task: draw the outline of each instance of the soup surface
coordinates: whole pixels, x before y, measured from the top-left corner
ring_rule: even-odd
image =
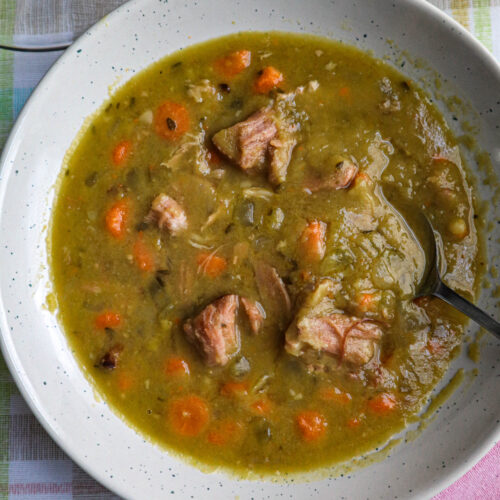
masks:
[[[383,195],[389,191],[394,202],[426,213],[440,236],[449,285],[471,297],[476,282],[478,246],[471,193],[454,139],[441,116],[415,84],[386,64],[352,48],[323,39],[281,33],[243,33],[188,48],[153,65],[119,89],[96,116],[71,153],[60,186],[52,223],[51,248],[52,268],[61,319],[76,355],[101,394],[134,426],[160,444],[207,464],[225,466],[238,471],[280,472],[310,469],[346,460],[383,443],[417,413],[460,345],[465,320],[436,298],[413,299],[426,263],[420,245],[404,220]]]

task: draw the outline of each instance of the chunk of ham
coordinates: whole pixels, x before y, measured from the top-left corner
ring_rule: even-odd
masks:
[[[255,172],[263,165],[270,142],[276,135],[278,131],[273,118],[273,112],[271,108],[265,108],[256,112],[245,120],[234,125],[215,134],[212,139],[215,146],[227,157],[232,161],[236,163],[246,172]]]
[[[161,193],[153,200],[150,212],[146,217],[147,222],[153,221],[157,223],[160,229],[169,231],[173,235],[175,235],[187,228],[187,218],[184,210],[178,202],[166,194]]]
[[[241,296],[241,302],[243,306],[245,312],[248,318],[252,332],[256,334],[260,332],[263,326],[266,315],[265,310],[259,302]]]
[[[285,348],[288,353],[295,356],[301,356],[311,350],[332,355],[345,362],[360,366],[369,362],[374,356],[376,347],[382,336],[382,331],[379,325],[375,322],[348,315],[335,310],[332,285],[329,280],[322,280],[316,289],[306,301],[292,324],[286,332],[286,339]]]
[[[336,190],[349,187],[354,180],[358,172],[358,167],[352,160],[341,158],[343,159],[336,159],[332,169],[324,178],[318,178],[310,180],[305,187],[311,192],[315,192],[323,190]]]
[[[271,107],[261,109],[246,119],[226,129],[221,130],[214,135],[212,140],[217,149],[233,162],[239,165],[241,169],[250,174],[261,171],[264,166],[266,158],[269,157],[269,169],[268,173],[269,181],[275,185],[279,185],[285,180],[293,149],[297,142],[295,134],[296,128]]]
[[[340,313],[334,313],[327,316],[309,318],[305,318],[297,323],[298,336],[292,340],[288,338],[285,347],[288,352],[296,356],[300,356],[303,350],[307,348],[335,355],[343,361],[349,362],[355,365],[363,365],[370,361],[374,355],[375,345],[382,335],[381,329],[376,323]]]
[[[185,322],[183,328],[189,341],[197,347],[204,357],[207,364],[211,366],[224,366],[239,350],[240,340],[237,322],[237,314],[240,300],[250,325],[253,334],[259,333],[263,326],[266,315],[261,304],[251,299],[234,294],[230,294],[219,298],[204,308],[194,319],[190,319]]]
[[[184,331],[187,337],[200,351],[204,357],[207,364],[211,366],[222,366],[226,364],[232,356],[236,354],[239,350],[239,334],[236,323],[236,316],[238,305],[238,296],[234,294],[226,295],[216,300],[207,306],[193,319],[187,320],[184,324]]]

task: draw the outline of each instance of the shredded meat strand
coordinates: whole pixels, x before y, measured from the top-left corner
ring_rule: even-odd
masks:
[[[258,334],[262,328],[266,317],[265,310],[259,302],[243,297],[240,298],[241,302],[243,306],[245,312],[249,320],[252,332],[255,334]]]

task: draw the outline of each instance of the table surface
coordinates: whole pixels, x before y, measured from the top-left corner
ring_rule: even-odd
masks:
[[[118,498],[95,481],[70,460],[45,432],[30,411],[13,382],[0,354],[0,500],[6,498],[25,499],[94,499],[98,500]],[[82,32],[92,19],[100,17],[124,0],[43,0],[45,9],[41,10],[42,2],[0,0],[0,43],[32,43],[36,40],[41,40],[45,43],[65,41]],[[14,121],[32,90],[61,53],[15,53],[0,49],[0,152]],[[500,60],[500,0],[430,0],[436,5],[454,18],[470,31]],[[458,481],[436,496],[434,500],[469,499],[493,500],[500,499],[500,443],[492,451]]]

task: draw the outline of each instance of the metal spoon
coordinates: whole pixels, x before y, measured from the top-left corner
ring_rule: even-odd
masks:
[[[411,232],[425,254],[426,262],[424,273],[416,292],[415,298],[432,295],[440,298],[473,320],[478,324],[500,339],[500,323],[446,285],[441,279],[440,266],[442,253],[438,250],[438,235],[427,217],[419,208],[402,201],[393,185],[383,184],[379,192],[384,200],[391,206],[395,213]]]
[[[422,225],[429,237],[427,239],[429,243],[426,255],[427,261],[426,270],[415,297],[432,295],[440,298],[457,309],[494,335],[500,339],[500,323],[493,319],[486,313],[444,284],[441,278],[440,273],[439,259],[440,255],[437,250],[436,237],[436,233],[427,217],[422,214]]]

